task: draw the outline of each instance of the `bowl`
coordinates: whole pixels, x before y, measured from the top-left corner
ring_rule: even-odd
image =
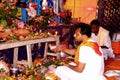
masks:
[[[66,53],[62,52],[58,53],[60,54],[60,57],[66,57]]]

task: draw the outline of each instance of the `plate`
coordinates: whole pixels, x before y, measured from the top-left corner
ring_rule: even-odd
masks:
[[[120,70],[114,70],[114,72],[118,73],[119,74],[120,74]]]
[[[69,65],[76,66],[76,63],[72,62],[68,63]]]
[[[109,77],[112,76],[120,76],[120,71],[118,70],[109,70],[105,72],[105,75]]]
[[[0,42],[5,42],[5,39],[1,38],[0,37]]]

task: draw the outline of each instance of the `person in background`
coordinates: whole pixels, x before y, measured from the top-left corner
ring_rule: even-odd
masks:
[[[77,29],[76,27],[74,35],[75,41],[83,42],[77,47],[77,51],[76,49],[67,49],[61,46],[62,47],[58,47],[53,50],[54,51],[60,51],[73,55],[75,55],[74,59],[74,63],[72,64],[66,64],[63,66],[61,66],[57,67],[55,71],[54,71],[56,75],[60,78],[62,79],[60,80],[106,80],[104,76],[103,77],[104,67],[104,60],[101,48],[97,43],[97,42],[91,39],[91,33],[92,33],[90,25],[84,23],[80,23],[77,25]]]
[[[109,31],[100,26],[100,24],[98,20],[96,19],[95,19],[91,21],[90,24],[90,25],[92,29],[92,39],[97,41],[100,46],[101,46],[104,56],[105,60],[109,58],[107,57],[114,58],[115,56],[113,53],[113,52],[111,44],[111,40],[109,35]]]
[[[77,47],[80,43],[79,41],[75,41],[74,38],[75,37],[70,35],[74,35],[76,27],[79,23],[76,23],[75,25],[74,23],[72,27],[70,27],[69,34],[70,36],[68,40],[68,48],[71,49],[76,49]]]

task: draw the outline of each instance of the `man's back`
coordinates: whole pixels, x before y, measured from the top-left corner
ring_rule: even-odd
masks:
[[[80,61],[86,64],[86,65],[83,72],[82,71],[81,75],[82,73],[84,80],[90,80],[88,79],[95,80],[97,79],[98,80],[105,80],[101,78],[105,78],[104,77],[100,75],[103,75],[104,67],[104,60],[102,55],[98,55],[93,48],[92,48],[88,46],[82,46],[80,49],[80,54],[79,61]],[[98,49],[101,51],[102,54],[101,48]],[[88,76],[86,77],[83,76]]]

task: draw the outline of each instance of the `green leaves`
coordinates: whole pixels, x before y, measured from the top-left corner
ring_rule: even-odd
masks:
[[[7,26],[7,21],[3,19],[1,21],[0,19],[0,23],[4,26]]]
[[[0,73],[5,72],[4,68],[0,68]]]

